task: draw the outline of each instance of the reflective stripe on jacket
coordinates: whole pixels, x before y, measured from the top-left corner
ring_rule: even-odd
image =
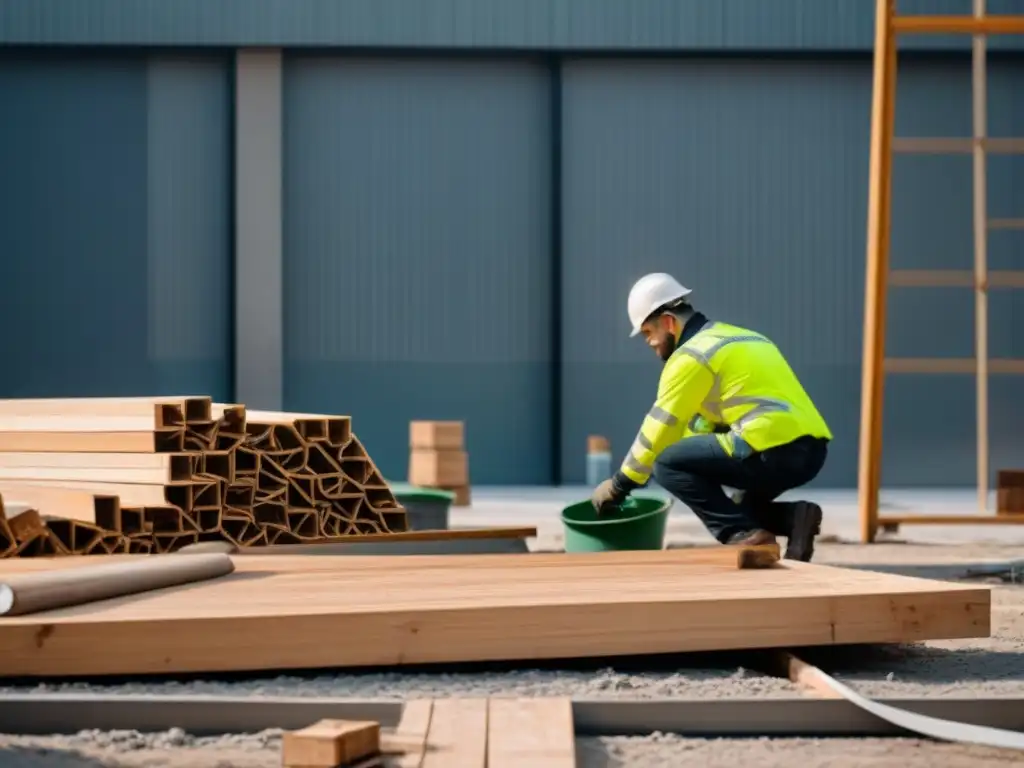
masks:
[[[644,419],[639,432],[619,471],[633,482],[643,485],[649,480],[656,458],[670,445],[695,433],[715,432],[726,453],[733,455],[741,445],[746,450],[763,451],[805,436],[832,439],[830,430],[778,348],[767,338],[751,331],[724,323],[708,323],[673,353],[661,373],[656,402]]]

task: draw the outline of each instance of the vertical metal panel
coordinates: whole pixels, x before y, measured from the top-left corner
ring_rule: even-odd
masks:
[[[694,302],[711,316],[766,332],[779,343],[834,430],[836,440],[818,485],[849,486],[855,483],[859,399],[870,78],[868,62],[589,62],[570,63],[565,74],[565,347],[563,417],[565,481],[582,480],[585,435],[609,434],[617,457],[626,449],[655,392],[660,364],[640,342],[629,339],[624,299],[632,282],[647,271],[668,270],[695,289]],[[973,400],[969,382],[889,378],[886,416],[885,483],[967,484],[973,481]],[[912,265],[948,266],[954,252],[964,267],[970,265],[970,177],[944,176],[951,166],[907,174],[898,166],[894,261]],[[969,128],[968,65],[918,62],[901,65],[898,131],[939,135]],[[904,340],[926,348],[935,336],[947,355],[956,353],[952,337],[970,338],[970,312],[922,314],[895,308],[890,317],[890,351],[909,355]],[[992,67],[993,105],[1023,81],[1015,67]],[[1014,108],[993,106],[992,132],[1024,134]],[[1008,355],[1012,332],[993,301],[993,353]],[[993,411],[1018,422],[1024,410],[993,380]],[[994,464],[1007,461],[1011,430],[993,424]],[[917,158],[900,163],[958,163]],[[1005,191],[991,190],[994,207]]]
[[[235,349],[235,399],[254,408],[281,410],[283,401],[282,186],[282,54],[276,50],[238,51],[236,60],[235,121],[235,204],[236,208],[235,285],[236,344]]]
[[[7,375],[0,376],[0,393],[6,396],[117,395],[138,392],[150,385],[146,366],[147,332],[146,250],[147,236],[146,185],[146,69],[143,58],[83,60],[73,56],[53,57],[8,55],[0,59],[0,100],[5,115],[0,122],[0,254],[0,322]]]
[[[218,113],[211,83],[219,82],[217,68],[149,66],[142,56],[88,56],[20,53],[0,56],[0,100],[5,114],[0,123],[0,283],[0,322],[6,374],[0,378],[0,396],[132,395],[186,390],[223,396],[226,367],[217,354],[226,336],[216,325],[226,301],[215,289],[225,253],[225,236],[218,224],[225,215],[226,185],[218,182],[216,156],[226,139],[214,129]],[[208,317],[207,334],[199,339],[199,323]]]
[[[230,399],[232,374],[230,167],[230,70],[224,57],[156,56],[148,61],[147,239],[149,359],[153,393],[203,393],[222,401]]]
[[[544,483],[550,481],[550,192],[548,75],[543,66],[499,61],[379,60],[295,56],[285,63],[285,404],[290,409],[348,413],[371,454],[390,479],[406,476],[410,419],[461,419],[465,422],[473,483]]]

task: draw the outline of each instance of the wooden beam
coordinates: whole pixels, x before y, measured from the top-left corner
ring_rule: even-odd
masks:
[[[987,57],[986,40],[983,35],[975,34],[972,40],[972,126],[973,140],[972,170],[975,300],[976,416],[976,458],[978,511],[982,513],[987,512],[989,481],[989,401],[988,394],[989,360],[987,235],[988,231],[986,153],[984,143],[987,138]],[[985,0],[973,0],[974,21],[981,23],[985,21]]]
[[[1002,270],[988,271],[986,275],[979,276],[972,270],[893,270],[890,274],[890,285],[901,287],[931,287],[940,288],[955,287],[988,289],[999,288],[1015,289],[1024,288],[1024,270]]]
[[[969,358],[889,358],[884,361],[884,368],[887,373],[898,374],[975,374],[979,367],[976,360]],[[1024,360],[998,358],[988,360],[988,374],[998,374],[1019,375],[1024,374]]]
[[[989,525],[1024,524],[1024,514],[1010,515],[987,515],[976,514],[972,515],[904,515],[896,516],[888,515],[879,518],[879,526],[895,526],[911,524],[932,525]]]
[[[899,137],[893,139],[892,151],[902,154],[936,154],[940,155],[971,154],[979,147],[992,154],[1015,155],[1024,153],[1024,138],[998,138],[992,137],[970,138],[938,137]]]
[[[0,431],[0,452],[122,452],[145,453],[180,452],[184,449],[184,430],[171,432],[149,431],[114,431],[92,432],[64,431]]]
[[[979,17],[950,15],[946,16],[903,15],[893,18],[893,29],[896,34],[952,34],[975,35],[1024,35],[1024,15],[992,15]]]
[[[144,417],[156,414],[164,427],[182,426],[187,422],[203,421],[211,418],[211,398],[207,396],[161,396],[147,397],[103,398],[105,397],[0,399],[0,414],[30,416],[58,415]]]
[[[0,452],[0,480],[78,480],[92,482],[103,482],[163,484],[190,482],[197,469],[199,454],[92,453],[66,452]]]
[[[891,206],[892,140],[894,135],[896,74],[897,63],[895,39],[892,33],[892,22],[895,12],[895,0],[876,0],[872,114],[870,144],[867,252],[858,483],[859,511],[861,538],[866,544],[876,536],[880,478],[884,374],[883,365],[885,346],[887,279],[889,261]]]
[[[118,530],[119,498],[111,495],[97,494],[86,491],[39,486],[21,482],[0,481],[0,493],[11,501],[27,503],[36,509],[43,515],[61,517],[82,522],[97,524],[109,530]]]

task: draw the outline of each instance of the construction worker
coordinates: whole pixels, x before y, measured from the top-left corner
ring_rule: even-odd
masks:
[[[689,507],[718,541],[724,544],[774,544],[776,535],[787,537],[786,558],[809,562],[822,519],[821,507],[808,501],[782,503],[774,501],[780,494],[810,482],[821,470],[833,435],[778,348],[768,338],[746,329],[710,320],[690,305],[690,291],[666,273],[652,273],[635,282],[627,301],[633,336],[640,334],[664,362],[656,398],[618,472],[595,489],[591,500],[599,514],[619,506],[632,491],[647,484],[652,476],[659,485]],[[732,498],[726,495],[723,485],[739,490]]]

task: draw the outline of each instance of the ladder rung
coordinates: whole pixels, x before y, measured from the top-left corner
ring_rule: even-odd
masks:
[[[998,154],[1024,154],[1024,138],[985,138],[981,139],[965,138],[928,138],[898,137],[893,139],[892,148],[894,152],[913,154],[971,154],[978,143],[987,152]]]
[[[979,17],[950,15],[949,16],[903,15],[894,17],[892,21],[893,29],[897,34],[931,34],[1004,35],[1024,34],[1024,16],[1016,15],[996,15]]]
[[[973,271],[967,270],[893,270],[889,277],[889,285],[903,287],[977,287]],[[1024,270],[997,270],[987,272],[987,288],[1024,288]]]
[[[884,369],[887,373],[900,374],[974,374],[977,369],[976,360],[972,358],[889,358],[884,361]],[[988,360],[988,369],[990,374],[1024,374],[1024,359],[993,358]]]
[[[1007,218],[1005,219],[993,219],[988,221],[988,228],[994,230],[1024,230],[1024,218]]]

